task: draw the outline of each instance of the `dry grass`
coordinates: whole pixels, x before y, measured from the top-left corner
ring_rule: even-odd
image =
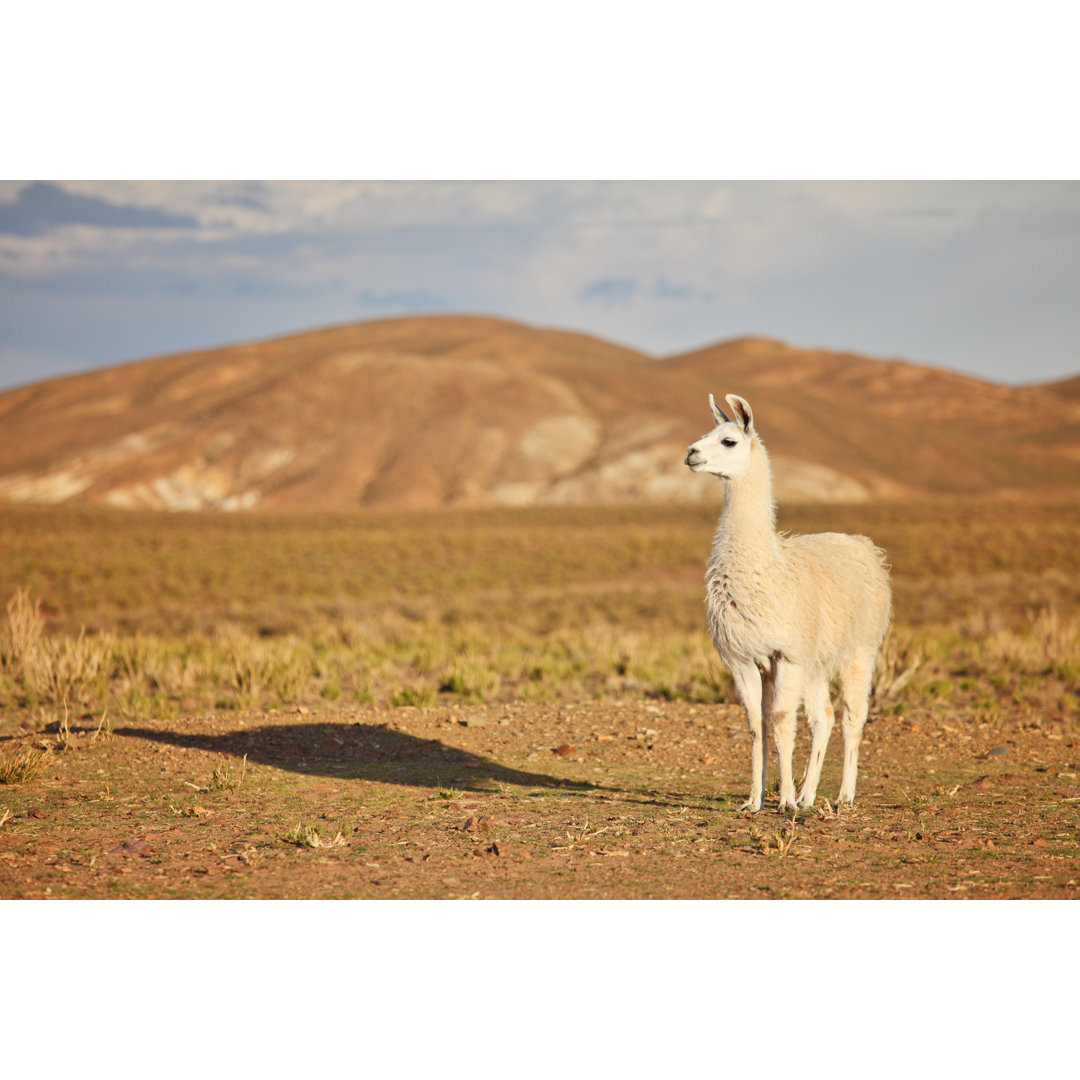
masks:
[[[706,704],[735,701],[730,678],[715,658],[703,626],[703,567],[715,521],[712,508],[583,509],[264,517],[122,515],[71,508],[14,508],[0,520],[0,589],[9,596],[6,626],[0,636],[0,702],[16,714],[70,706],[73,717],[169,718],[193,710],[251,709],[285,705],[413,707],[444,703],[650,699]],[[1080,691],[1080,551],[1075,543],[1080,507],[974,504],[800,508],[782,513],[781,526],[797,532],[831,529],[866,533],[887,549],[894,569],[895,621],[878,662],[875,707],[900,713],[913,701],[1015,695],[1068,710]]]
[[[18,588],[7,603],[8,630],[3,653],[4,664],[19,674],[34,663],[44,632],[45,624],[40,609],[40,602],[32,598],[29,589]]]
[[[47,759],[47,753],[28,746],[25,746],[0,755],[0,784],[29,784],[34,782],[39,776]]]
[[[1080,677],[1080,617],[1063,618],[1054,604],[1047,608],[1031,613],[1031,635],[1049,664],[1050,672],[1063,679],[1075,681]]]
[[[239,773],[234,773],[234,764],[226,760],[220,761],[213,771],[208,788],[209,792],[226,791],[236,791],[241,789],[246,775],[248,756],[245,752],[239,764]]]
[[[15,680],[21,682],[31,702],[61,703],[69,700],[85,700],[102,686],[103,669],[112,652],[113,641],[110,636],[91,639],[82,628],[75,637],[46,635],[40,600],[33,597],[27,588],[18,588],[7,603],[7,632],[0,658],[0,662]]]
[[[331,839],[323,838],[318,825],[305,825],[298,821],[294,827],[285,834],[282,838],[285,843],[301,847],[307,847],[317,849],[326,849],[346,846],[347,841],[343,833],[339,829]]]

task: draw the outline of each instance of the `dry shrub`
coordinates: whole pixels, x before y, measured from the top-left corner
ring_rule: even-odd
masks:
[[[76,637],[51,638],[45,635],[45,622],[40,610],[40,602],[32,598],[28,590],[18,589],[7,604],[8,628],[2,656],[3,664],[15,679],[21,682],[28,693],[38,700],[57,704],[68,701],[83,701],[93,694],[104,692],[103,679],[113,652],[112,637],[90,638],[83,629]]]
[[[231,691],[235,704],[241,708],[257,707],[265,700],[287,702],[296,701],[309,687],[314,676],[310,645],[292,636],[281,640],[263,640],[253,637],[237,627],[227,627],[216,636],[223,662],[221,673],[223,684]]]
[[[21,678],[26,667],[34,665],[44,633],[45,623],[40,610],[40,602],[32,599],[28,589],[18,588],[7,604],[8,628],[2,656],[3,664],[17,678]]]
[[[1000,673],[1009,672],[1019,673],[1030,670],[1038,661],[1038,649],[1033,639],[1029,636],[1018,634],[1009,629],[999,629],[981,641],[975,640],[976,652],[980,654],[981,666]]]
[[[47,754],[27,745],[20,750],[11,751],[0,757],[0,784],[15,784],[32,783],[40,773],[44,765]]]
[[[435,690],[429,686],[409,685],[401,688],[393,693],[390,698],[390,704],[394,707],[414,707],[421,708],[433,706],[437,701],[437,695]]]
[[[301,847],[309,847],[319,849],[342,847],[348,842],[340,828],[333,837],[328,839],[321,836],[319,825],[305,825],[299,822],[281,838],[284,842]]]
[[[439,691],[461,695],[468,703],[481,703],[492,698],[499,690],[501,683],[500,675],[482,658],[463,657],[455,662],[446,669],[440,681]]]
[[[51,702],[84,701],[103,692],[101,681],[111,654],[111,638],[89,638],[83,629],[76,638],[43,639],[37,651],[35,662],[24,671],[24,681],[39,699]]]
[[[897,697],[902,689],[909,684],[922,668],[926,660],[925,648],[910,635],[899,633],[892,624],[886,635],[876,661],[872,692],[874,698],[889,699]]]
[[[1056,607],[1052,605],[1030,615],[1032,637],[1050,665],[1051,672],[1066,680],[1072,680],[1080,677],[1080,619],[1061,617]]]

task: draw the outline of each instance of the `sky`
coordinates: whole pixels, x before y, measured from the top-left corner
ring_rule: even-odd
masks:
[[[1072,181],[435,181],[80,181],[47,179],[0,181],[0,388],[154,355],[260,338],[337,323],[416,313],[470,312],[583,331],[661,356],[752,333],[795,343],[929,364],[1009,383],[1055,380],[1080,373],[1080,183]]]

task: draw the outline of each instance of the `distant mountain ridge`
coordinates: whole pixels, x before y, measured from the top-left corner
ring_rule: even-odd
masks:
[[[767,338],[743,338],[661,359],[585,335],[482,316],[417,316],[351,324],[238,345],[155,358],[17,388],[0,394],[0,499],[50,503],[73,501],[170,510],[585,504],[636,500],[717,501],[719,484],[684,468],[685,447],[710,427],[706,394],[736,392],[750,400],[773,461],[778,501],[852,501],[925,495],[1066,494],[1080,481],[1080,378],[1036,387],[1009,387],[910,363],[793,346]]]

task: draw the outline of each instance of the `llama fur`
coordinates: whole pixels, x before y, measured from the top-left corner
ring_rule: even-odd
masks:
[[[741,809],[756,812],[762,809],[766,774],[765,732],[771,730],[780,765],[779,810],[813,807],[828,740],[836,721],[829,688],[831,679],[839,675],[841,691],[840,714],[844,745],[843,769],[838,804],[854,802],[859,747],[866,718],[874,666],[891,614],[891,587],[884,552],[865,537],[833,532],[790,536],[776,531],[771,468],[748,402],[735,394],[725,397],[735,419],[724,414],[708,396],[716,428],[690,447],[685,462],[693,471],[716,474],[724,484],[724,502],[706,571],[707,625],[722,663],[730,670],[747,719],[751,740],[751,791]],[[810,726],[811,746],[804,782],[796,798],[792,767],[797,711],[801,703]]]

